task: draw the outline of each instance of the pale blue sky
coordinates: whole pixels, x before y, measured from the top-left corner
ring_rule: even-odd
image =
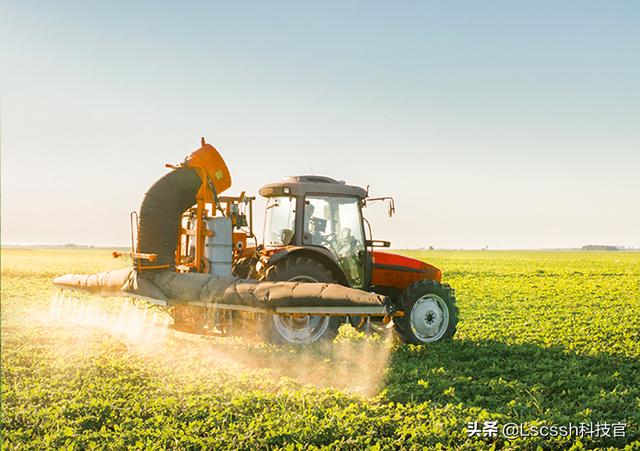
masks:
[[[380,208],[371,211],[375,238],[392,240],[394,247],[566,247],[594,243],[640,246],[640,2],[589,1],[387,2],[229,2],[225,5],[211,2],[66,2],[2,1],[0,8],[2,160],[2,243],[80,243],[104,245],[128,243],[128,212],[138,208],[144,191],[164,172],[164,163],[181,161],[205,136],[226,158],[235,184],[229,193],[256,192],[261,185],[288,175],[313,172],[369,186],[373,195],[395,195],[398,214],[390,221]]]

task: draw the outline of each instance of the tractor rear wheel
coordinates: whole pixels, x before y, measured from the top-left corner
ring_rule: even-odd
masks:
[[[305,345],[321,341],[331,341],[337,336],[339,328],[344,320],[340,317],[311,315],[299,316],[287,316],[274,314],[265,316],[263,323],[265,338],[272,342],[283,344]],[[314,259],[302,256],[291,256],[276,263],[267,269],[265,279],[269,281],[290,281],[338,283],[331,271],[322,264]]]
[[[404,316],[394,317],[395,329],[405,343],[420,344],[435,342],[450,339],[455,333],[458,320],[458,311],[455,301],[454,291],[448,284],[441,284],[432,280],[421,280],[408,287],[400,296],[400,307],[404,312]]]

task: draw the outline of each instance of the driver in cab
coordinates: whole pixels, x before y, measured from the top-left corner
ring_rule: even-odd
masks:
[[[303,241],[306,243],[316,245],[322,245],[325,240],[323,233],[326,229],[327,220],[313,216],[315,208],[311,203],[305,205],[304,222],[304,230]]]

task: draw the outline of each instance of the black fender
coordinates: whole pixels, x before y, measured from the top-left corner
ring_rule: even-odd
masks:
[[[326,268],[332,272],[339,284],[346,286],[350,286],[346,276],[332,253],[323,247],[317,246],[310,246],[306,247],[300,246],[289,246],[273,254],[266,263],[267,267],[287,258],[292,255],[303,256],[316,260],[323,264]]]

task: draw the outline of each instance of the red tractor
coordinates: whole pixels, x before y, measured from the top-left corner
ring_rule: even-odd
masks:
[[[441,283],[442,273],[438,268],[419,260],[373,249],[377,247],[390,247],[390,242],[372,240],[370,226],[362,214],[363,207],[375,200],[388,200],[390,216],[394,210],[393,198],[369,198],[367,190],[322,176],[297,176],[263,186],[259,193],[267,199],[263,243],[252,254],[236,260],[234,270],[235,276],[272,281],[329,282],[385,295],[391,300],[398,314],[393,316],[365,315],[355,313],[346,316],[304,315],[268,315],[263,324],[271,338],[281,342],[303,344],[335,338],[341,324],[347,321],[360,330],[384,333],[394,329],[404,342],[419,344],[449,339],[454,335],[458,319],[458,312],[455,302],[454,291],[449,285]]]

